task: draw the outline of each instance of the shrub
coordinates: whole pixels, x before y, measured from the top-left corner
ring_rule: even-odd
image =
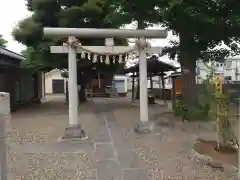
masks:
[[[188,107],[184,102],[183,100],[177,100],[176,102],[175,115],[180,117],[184,120],[192,121],[199,120],[204,120],[204,121],[209,119],[208,114],[209,116],[209,107],[208,105],[202,106],[199,105],[195,106]]]

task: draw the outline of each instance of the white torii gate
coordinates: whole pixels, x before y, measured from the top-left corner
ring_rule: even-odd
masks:
[[[152,126],[148,119],[148,95],[147,86],[148,82],[147,77],[147,70],[146,53],[161,53],[161,47],[148,47],[146,40],[146,38],[152,39],[155,38],[167,38],[167,30],[144,30],[122,29],[110,29],[78,28],[44,28],[44,32],[45,36],[51,36],[68,37],[68,44],[61,46],[51,46],[51,53],[68,53],[69,75],[69,84],[68,82],[69,90],[69,126],[66,130],[65,138],[81,138],[79,139],[87,138],[85,131],[81,128],[81,124],[78,118],[78,104],[77,81],[77,66],[76,53],[82,53],[84,49],[97,54],[106,54],[110,55],[123,54],[134,51],[139,54],[139,58],[140,86],[140,120],[137,124],[135,128],[136,132],[149,132],[152,130]],[[93,38],[106,38],[105,46],[81,46],[76,40],[75,35],[76,37]],[[113,42],[113,38],[138,38],[137,45],[137,49],[132,47],[126,46],[114,46]]]

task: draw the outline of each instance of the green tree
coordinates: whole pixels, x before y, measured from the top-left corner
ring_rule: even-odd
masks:
[[[33,12],[32,16],[19,22],[18,26],[14,29],[12,34],[16,40],[24,44],[31,49],[31,50],[37,57],[39,64],[44,67],[52,66],[52,68],[66,68],[67,66],[66,56],[54,54],[56,55],[50,54],[49,47],[51,45],[59,45],[66,41],[66,38],[45,38],[43,35],[43,27],[63,27],[86,28],[117,28],[121,26],[123,22],[125,16],[116,10],[116,6],[109,4],[110,0],[85,0],[80,2],[76,0],[71,1],[65,0],[28,0],[27,5],[28,9]],[[80,39],[81,43],[85,45],[103,45],[104,43],[103,39]],[[79,66],[85,66],[88,61],[80,60]],[[118,39],[114,42],[117,44],[121,44],[126,43],[125,40],[118,40]],[[36,60],[33,60],[34,67],[36,63]],[[33,62],[29,58],[29,63]],[[77,57],[80,59],[82,57]]]
[[[199,57],[205,60],[219,60],[230,54],[230,51],[226,49],[222,49],[216,50],[215,47],[223,42],[230,47],[232,51],[238,53],[238,49],[236,43],[239,39],[240,18],[240,14],[238,9],[240,5],[240,2],[236,1],[214,0],[203,0],[199,1],[189,0],[159,0],[155,9],[159,12],[159,20],[164,26],[173,31],[174,34],[179,36],[179,42],[172,42],[171,48],[166,48],[163,52],[163,54],[170,54],[170,57],[177,55],[180,61],[182,72],[182,89],[184,100],[187,105],[194,105],[197,100],[197,94],[195,74],[196,65],[196,61]]]
[[[119,9],[129,15],[132,19],[137,21],[140,28],[156,23],[160,23],[169,30],[171,30],[175,35],[179,36],[179,41],[173,42],[171,46],[165,49],[162,54],[169,54],[172,59],[177,55],[180,61],[182,72],[182,90],[185,103],[189,105],[195,104],[197,100],[197,94],[195,78],[196,61],[199,57],[205,60],[220,60],[225,56],[230,54],[230,50],[224,49],[216,50],[215,47],[223,42],[227,45],[230,46],[233,51],[238,52],[238,48],[235,42],[239,41],[239,28],[240,16],[238,8],[239,8],[240,2],[236,1],[216,0],[203,0],[199,1],[193,0],[155,0],[151,1],[124,0],[118,1]]]
[[[33,67],[39,69],[67,68],[68,64],[67,59],[67,55],[51,54],[49,47],[52,45],[60,45],[68,40],[65,38],[47,38],[43,36],[43,27],[59,27],[82,28],[118,28],[128,19],[127,16],[118,11],[116,5],[112,4],[110,0],[85,0],[81,1],[77,0],[35,0],[28,0],[27,5],[28,9],[33,12],[32,16],[19,22],[18,26],[14,29],[12,34],[16,40],[24,44],[28,47],[23,53],[27,58],[24,64],[28,67]],[[81,72],[78,78],[80,83],[84,88],[84,83],[85,81],[83,77],[87,77],[92,71],[93,66],[104,71],[114,72],[119,68],[118,64],[105,65],[100,63],[94,64],[86,58],[87,59],[82,59],[80,55],[78,55],[78,72]],[[104,45],[104,39],[86,39],[82,38],[80,40],[83,45]],[[114,44],[126,44],[125,39],[116,39]]]
[[[3,38],[1,34],[0,36],[0,47],[6,47],[6,45],[8,42],[4,39]]]
[[[154,24],[159,23],[159,21],[158,12],[154,9],[156,5],[156,0],[147,1],[141,0],[120,0],[115,3],[118,7],[118,8],[127,18],[131,20],[131,22],[136,22],[137,24],[137,29],[144,29]],[[138,78],[137,85],[136,99],[139,99],[140,97],[140,83]],[[133,90],[133,95],[134,93],[134,88]],[[125,24],[127,22],[126,20]],[[116,0],[112,0],[114,1]]]

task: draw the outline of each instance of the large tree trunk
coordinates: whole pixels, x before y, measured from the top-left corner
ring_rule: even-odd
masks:
[[[190,45],[192,41],[186,33],[180,33],[180,56],[181,72],[182,70],[181,77],[182,93],[185,104],[189,106],[193,106],[197,104],[197,98],[196,77],[196,61],[198,56],[198,52],[195,48],[194,50],[194,45],[192,48],[188,45]]]
[[[193,106],[197,104],[197,97],[196,78],[196,71],[195,73],[196,67],[196,59],[188,55],[186,51],[185,54],[181,57],[185,57],[181,59],[181,68],[182,72],[181,75],[182,93],[184,101],[188,106]],[[182,51],[181,53],[183,54]]]

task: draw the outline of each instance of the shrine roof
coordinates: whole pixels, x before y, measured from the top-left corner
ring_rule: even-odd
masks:
[[[147,68],[148,74],[157,74],[155,75],[162,73],[170,71],[175,71],[179,68],[172,65],[161,61],[159,57],[155,55],[152,56],[146,59],[147,61]],[[126,75],[128,73],[139,72],[139,63],[137,63],[137,64],[123,70],[123,71]]]
[[[0,47],[0,65],[6,67],[20,67],[21,62],[25,59],[22,55],[18,54],[3,47]]]
[[[8,56],[14,59],[19,60],[24,60],[25,58],[21,55],[12,51],[9,50],[3,47],[0,47],[0,54],[3,55]]]

